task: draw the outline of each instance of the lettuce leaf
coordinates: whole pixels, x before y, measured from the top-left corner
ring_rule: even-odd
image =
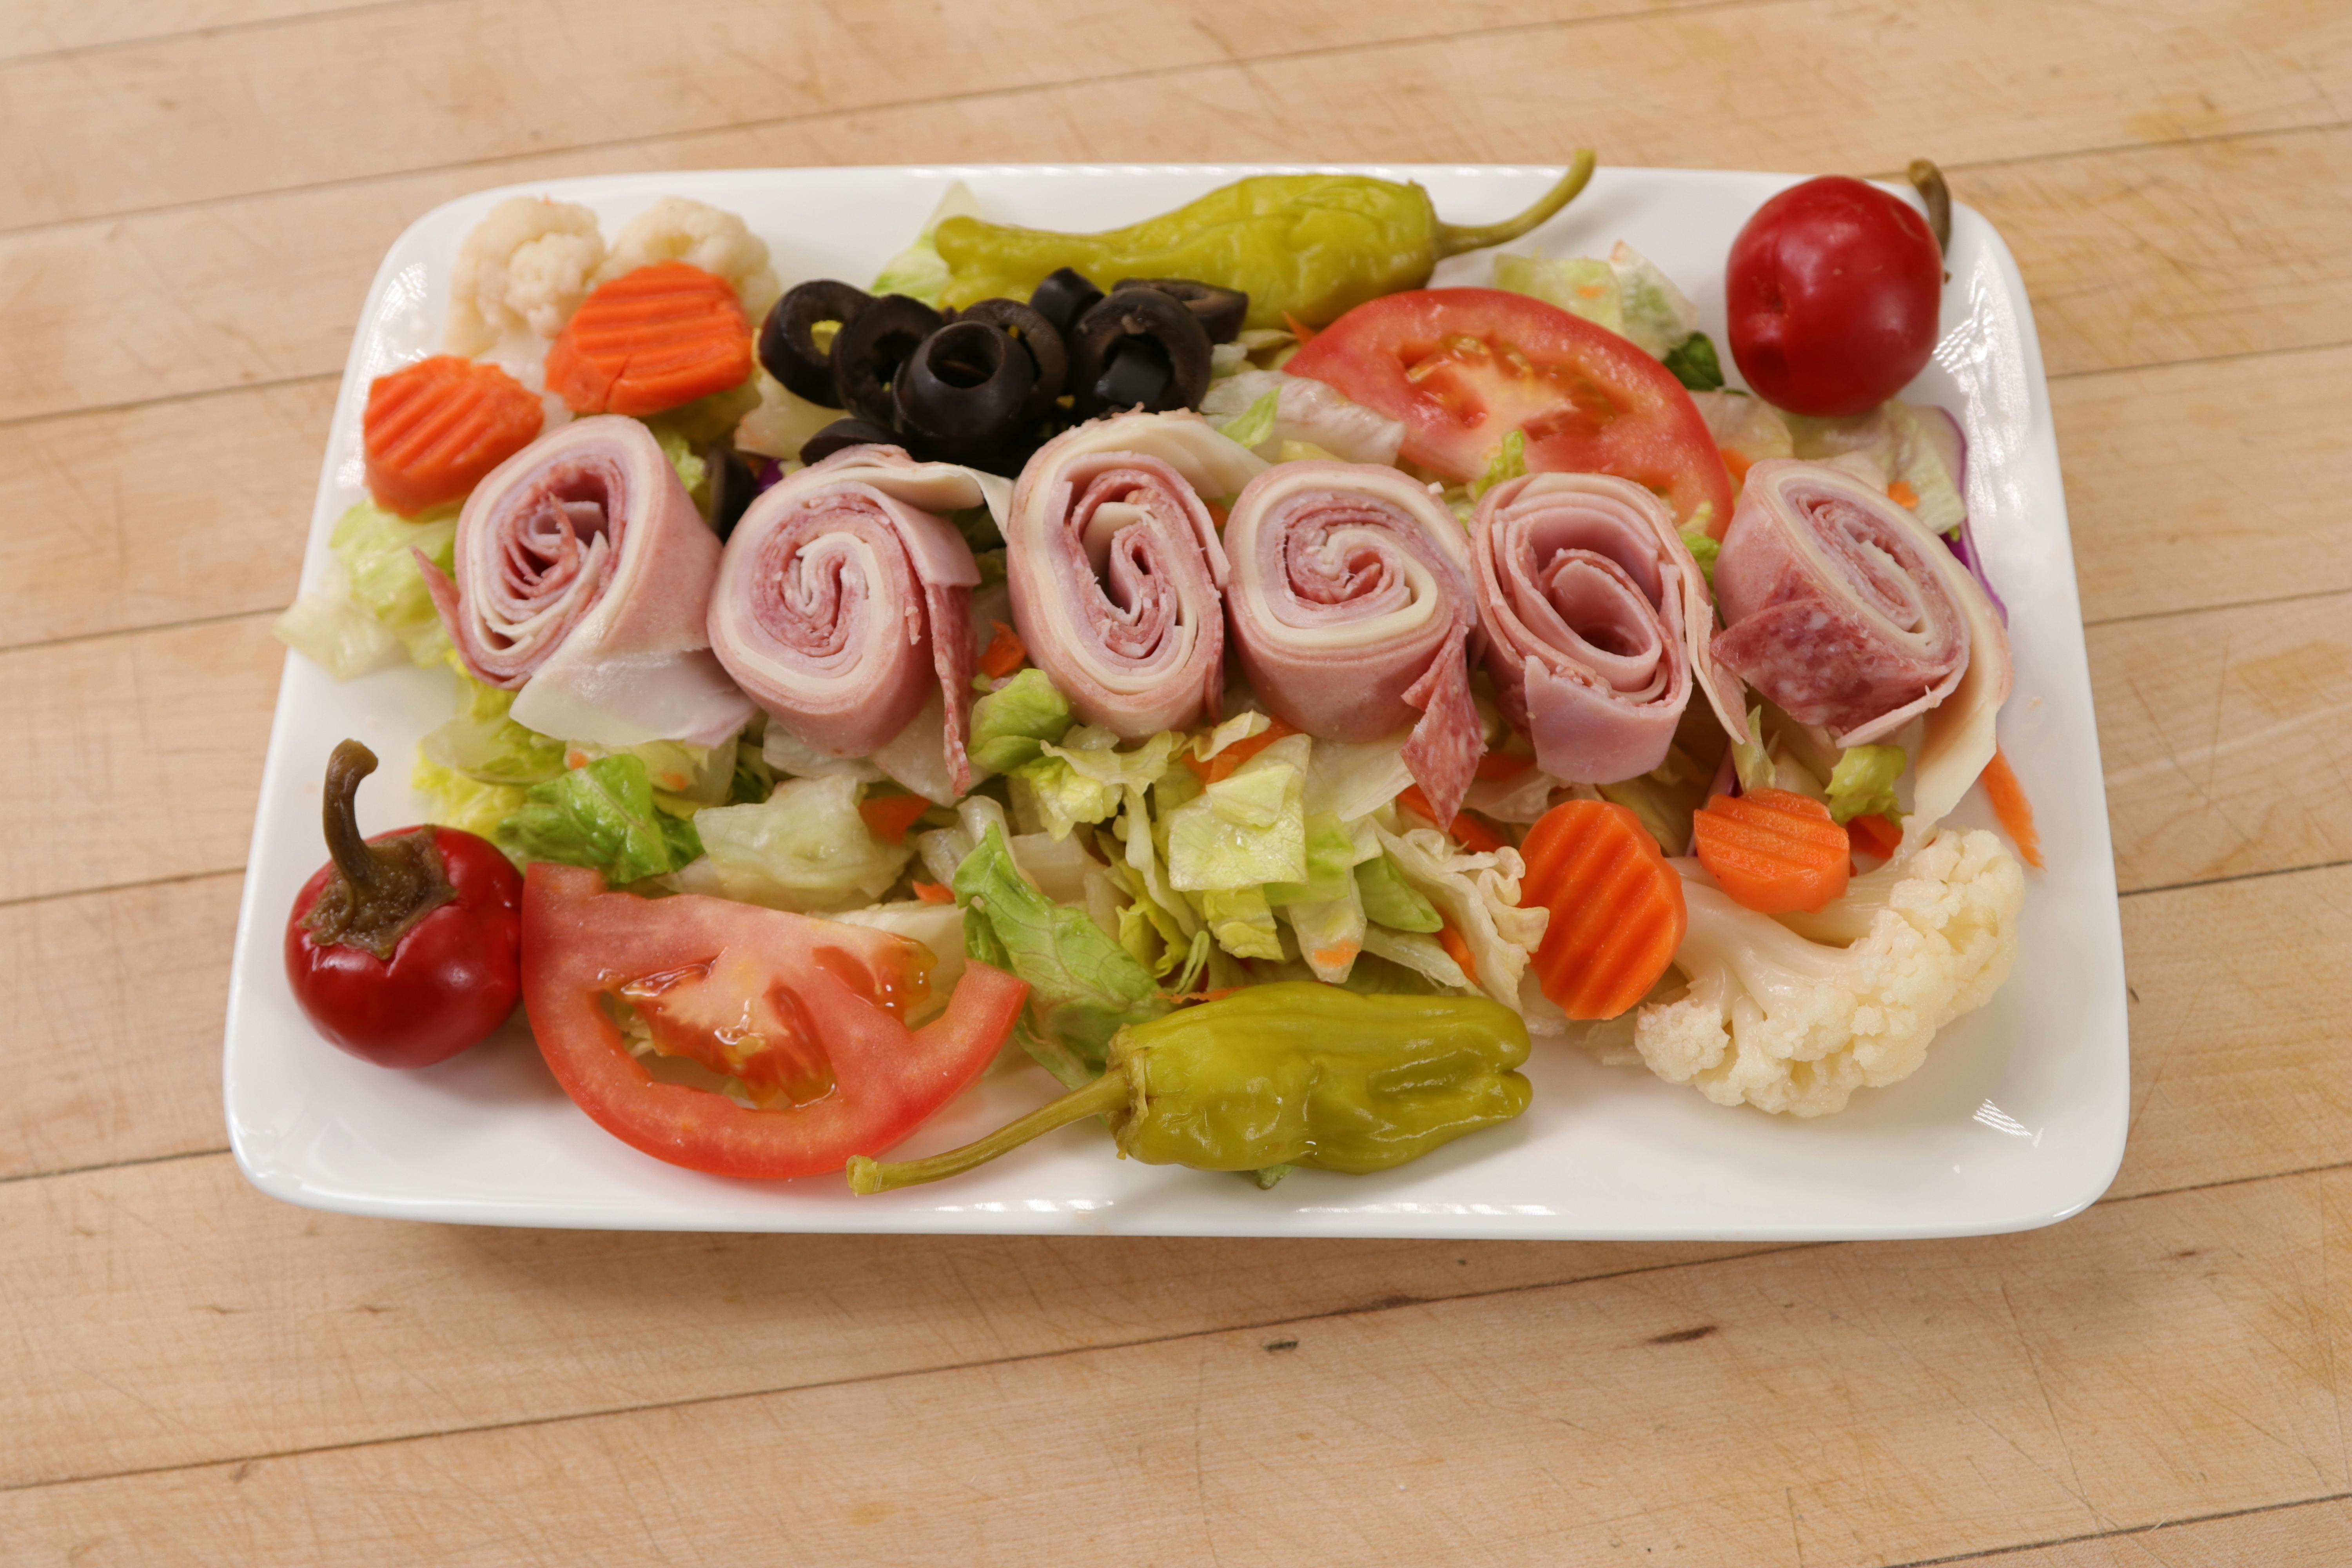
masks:
[[[1713,574],[1720,552],[1720,542],[1712,537],[1701,527],[1685,527],[1679,535],[1689,551],[1711,591],[1713,584]],[[1711,505],[1703,501],[1702,509]]]
[[[509,718],[515,693],[481,683],[458,667],[459,698],[457,714],[428,733],[419,742],[419,757],[480,784],[530,785],[555,778],[565,771],[565,744],[532,731]]]
[[[1879,815],[1899,822],[1901,815],[1894,786],[1906,765],[1906,754],[1900,746],[1867,745],[1843,749],[1827,783],[1828,804],[1833,820],[1843,825],[1862,815]]]
[[[599,759],[530,788],[520,809],[499,825],[495,841],[518,861],[547,860],[598,868],[616,886],[678,869],[703,853],[695,825],[657,810],[644,761],[635,756],[616,755]]]
[[[692,819],[725,896],[798,912],[830,912],[874,902],[896,881],[913,853],[911,847],[888,845],[873,835],[858,810],[860,781],[844,775],[787,780],[762,804],[707,807]]]
[[[979,698],[971,708],[968,753],[975,770],[1005,773],[1040,758],[1045,742],[1060,741],[1072,726],[1072,714],[1067,701],[1041,669],[1026,666],[993,691]]]
[[[1402,869],[1392,857],[1384,852],[1354,867],[1354,881],[1367,920],[1397,931],[1429,933],[1437,931],[1444,922],[1433,905],[1406,881]]]
[[[1470,499],[1475,501],[1487,490],[1510,479],[1525,476],[1528,471],[1525,457],[1526,439],[1523,430],[1514,428],[1505,436],[1482,474],[1471,481],[1468,489]]]
[[[1080,909],[1050,901],[1021,875],[1001,829],[992,824],[954,874],[953,891],[964,910],[969,955],[1007,970],[1032,986],[1024,1015],[1030,1027],[1023,1042],[1042,1063],[1065,1077],[1071,1058],[1098,1070],[1110,1038],[1121,1027],[1160,1016],[1169,1010],[1149,970]]]
[[[948,187],[914,243],[886,263],[869,291],[877,296],[901,293],[937,309],[952,272],[933,245],[938,225],[947,217],[956,216],[979,216],[977,195],[960,179]]]
[[[1219,426],[1221,433],[1242,447],[1255,448],[1273,437],[1281,401],[1281,388],[1277,385],[1265,392],[1241,414]]]
[[[411,772],[411,788],[425,801],[425,821],[457,828],[495,842],[500,823],[523,809],[529,790],[521,784],[485,784],[431,760],[420,750]]]
[[[1716,347],[1704,332],[1695,331],[1664,354],[1663,364],[1690,391],[1717,391],[1726,385]]]
[[[445,509],[414,522],[366,500],[351,507],[335,524],[329,540],[332,562],[318,587],[300,596],[273,628],[281,640],[343,680],[398,663],[402,652],[417,666],[436,663],[449,652],[450,644],[412,552],[420,551],[446,572],[452,565],[456,523],[454,509]]]
[[[1202,892],[1201,900],[1204,923],[1219,946],[1236,957],[1280,961],[1285,955],[1274,914],[1263,889],[1248,887],[1227,889],[1213,889]]]
[[[1273,882],[1302,882],[1307,879],[1305,790],[1311,740],[1296,734],[1266,747],[1227,777],[1167,815],[1169,875],[1174,888],[1189,892],[1261,887]]]

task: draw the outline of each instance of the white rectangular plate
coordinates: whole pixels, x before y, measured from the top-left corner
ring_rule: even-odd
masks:
[[[1969,436],[1968,497],[1990,576],[2011,606],[2018,684],[2000,723],[2004,745],[2038,810],[2052,865],[2029,876],[2021,953],[1992,1004],[1947,1029],[1915,1078],[1859,1095],[1842,1116],[1808,1121],[1713,1106],[1696,1092],[1557,1047],[1536,1051],[1533,1107],[1520,1119],[1382,1176],[1298,1173],[1267,1192],[1241,1178],[1118,1161],[1098,1125],[1076,1125],[954,1183],[856,1200],[837,1176],[762,1184],[708,1177],[655,1162],[600,1131],[558,1090],[520,1026],[442,1067],[404,1074],[366,1066],[321,1042],[295,1006],[280,965],[282,921],[299,886],[323,858],[319,813],[322,763],[338,739],[357,736],[386,760],[360,803],[370,833],[418,818],[404,781],[415,741],[453,710],[449,675],[405,668],[343,685],[289,656],[271,734],[236,942],[224,1055],[228,1127],[239,1165],[264,1193],[318,1208],[424,1220],[531,1226],[729,1230],[1635,1238],[1866,1238],[1990,1233],[2041,1226],[2075,1214],[2105,1190],[2121,1160],[2127,1110],[2127,1047],[2119,922],[2082,627],[2047,391],[2031,312],[2011,253],[1980,216],[1957,208],[1939,351],[1906,396],[1954,410]],[[521,188],[591,205],[608,236],[663,195],[683,194],[739,213],[769,245],[781,279],[866,279],[914,236],[952,180],[967,180],[992,218],[1063,229],[1098,229],[1144,217],[1261,167],[1089,166],[738,171],[588,178]],[[1703,306],[1705,329],[1722,345],[1722,261],[1747,215],[1795,175],[1603,168],[1580,199],[1533,237],[1551,255],[1601,254],[1622,237],[1653,258]],[[332,521],[362,494],[361,418],[371,378],[436,349],[457,247],[504,191],[487,191],[434,210],[399,237],[372,286],[342,383],[313,515],[305,581],[317,580]],[[1423,183],[1450,221],[1482,222],[1521,208],[1557,176],[1550,167],[1383,167],[1361,171]],[[950,1148],[1048,1097],[1045,1073],[995,1072],[919,1133],[903,1153]],[[1437,282],[1485,283],[1483,254],[1445,263]]]

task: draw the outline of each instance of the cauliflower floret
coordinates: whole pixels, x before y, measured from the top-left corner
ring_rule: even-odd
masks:
[[[750,233],[740,216],[682,196],[667,196],[624,227],[595,275],[597,284],[646,266],[667,261],[680,261],[726,279],[734,287],[751,323],[760,323],[782,291],[764,242]]]
[[[1684,998],[1641,1008],[1633,1041],[1642,1058],[1661,1079],[1691,1085],[1719,1104],[1748,1103],[1769,1111],[1812,1117],[1842,1110],[1856,1088],[1891,1085],[1918,1069],[1936,1030],[1987,1001],[2007,976],[2015,955],[2023,883],[2019,863],[1991,833],[1945,829],[1906,861],[1864,934],[1848,948],[1824,946],[1695,880],[1685,886],[1690,923],[1675,962],[1690,984]]]
[[[499,202],[463,241],[453,273],[451,310],[446,335],[448,350],[469,358],[488,352],[511,332],[526,331],[546,341],[555,337],[592,289],[592,278],[606,256],[594,213],[583,205],[517,195]]]

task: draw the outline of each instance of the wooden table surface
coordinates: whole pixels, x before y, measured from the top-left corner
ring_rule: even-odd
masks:
[[[10,0],[0,46],[0,945],[24,1008],[0,1044],[0,1562],[35,1563],[1125,1563],[1139,1565],[1509,1563],[2195,1564],[2352,1563],[2352,8],[2338,1],[1747,0],[1127,0],[828,4],[822,0]],[[952,160],[1555,160],[1586,142],[1611,163],[1888,173],[1931,154],[2015,247],[2041,321],[2073,515],[2133,986],[2132,1139],[2106,1200],[2055,1229],[1975,1241],[1813,1247],[643,1236],[434,1228],[310,1214],[249,1191],[225,1150],[217,1051],[238,879],[281,653],[268,627],[291,594],[335,382],[376,259],[413,216],[478,186],[608,170]]]

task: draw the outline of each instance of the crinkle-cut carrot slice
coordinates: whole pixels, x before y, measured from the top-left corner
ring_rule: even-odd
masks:
[[[1543,994],[1576,1020],[1614,1018],[1640,1002],[1664,973],[1686,931],[1687,912],[1680,878],[1664,861],[1659,844],[1629,808],[1604,801],[1570,800],[1550,809],[1530,830],[1520,850],[1526,864],[1518,897],[1521,907],[1545,907],[1551,914],[1532,964]]]
[[[484,477],[538,437],[545,416],[540,398],[499,367],[440,354],[377,378],[371,385],[362,427],[368,490],[379,505],[407,517],[463,498]]]
[[[1845,891],[1851,870],[1851,845],[1846,829],[1834,822],[1826,805],[1793,792],[1763,788],[1738,797],[1717,795],[1693,819],[1696,857],[1729,897],[1745,907],[1766,914],[1818,910]]]
[[[577,414],[654,415],[739,385],[751,374],[751,331],[730,283],[683,262],[664,262],[630,271],[598,287],[579,308],[551,348],[546,362],[546,383]]]

